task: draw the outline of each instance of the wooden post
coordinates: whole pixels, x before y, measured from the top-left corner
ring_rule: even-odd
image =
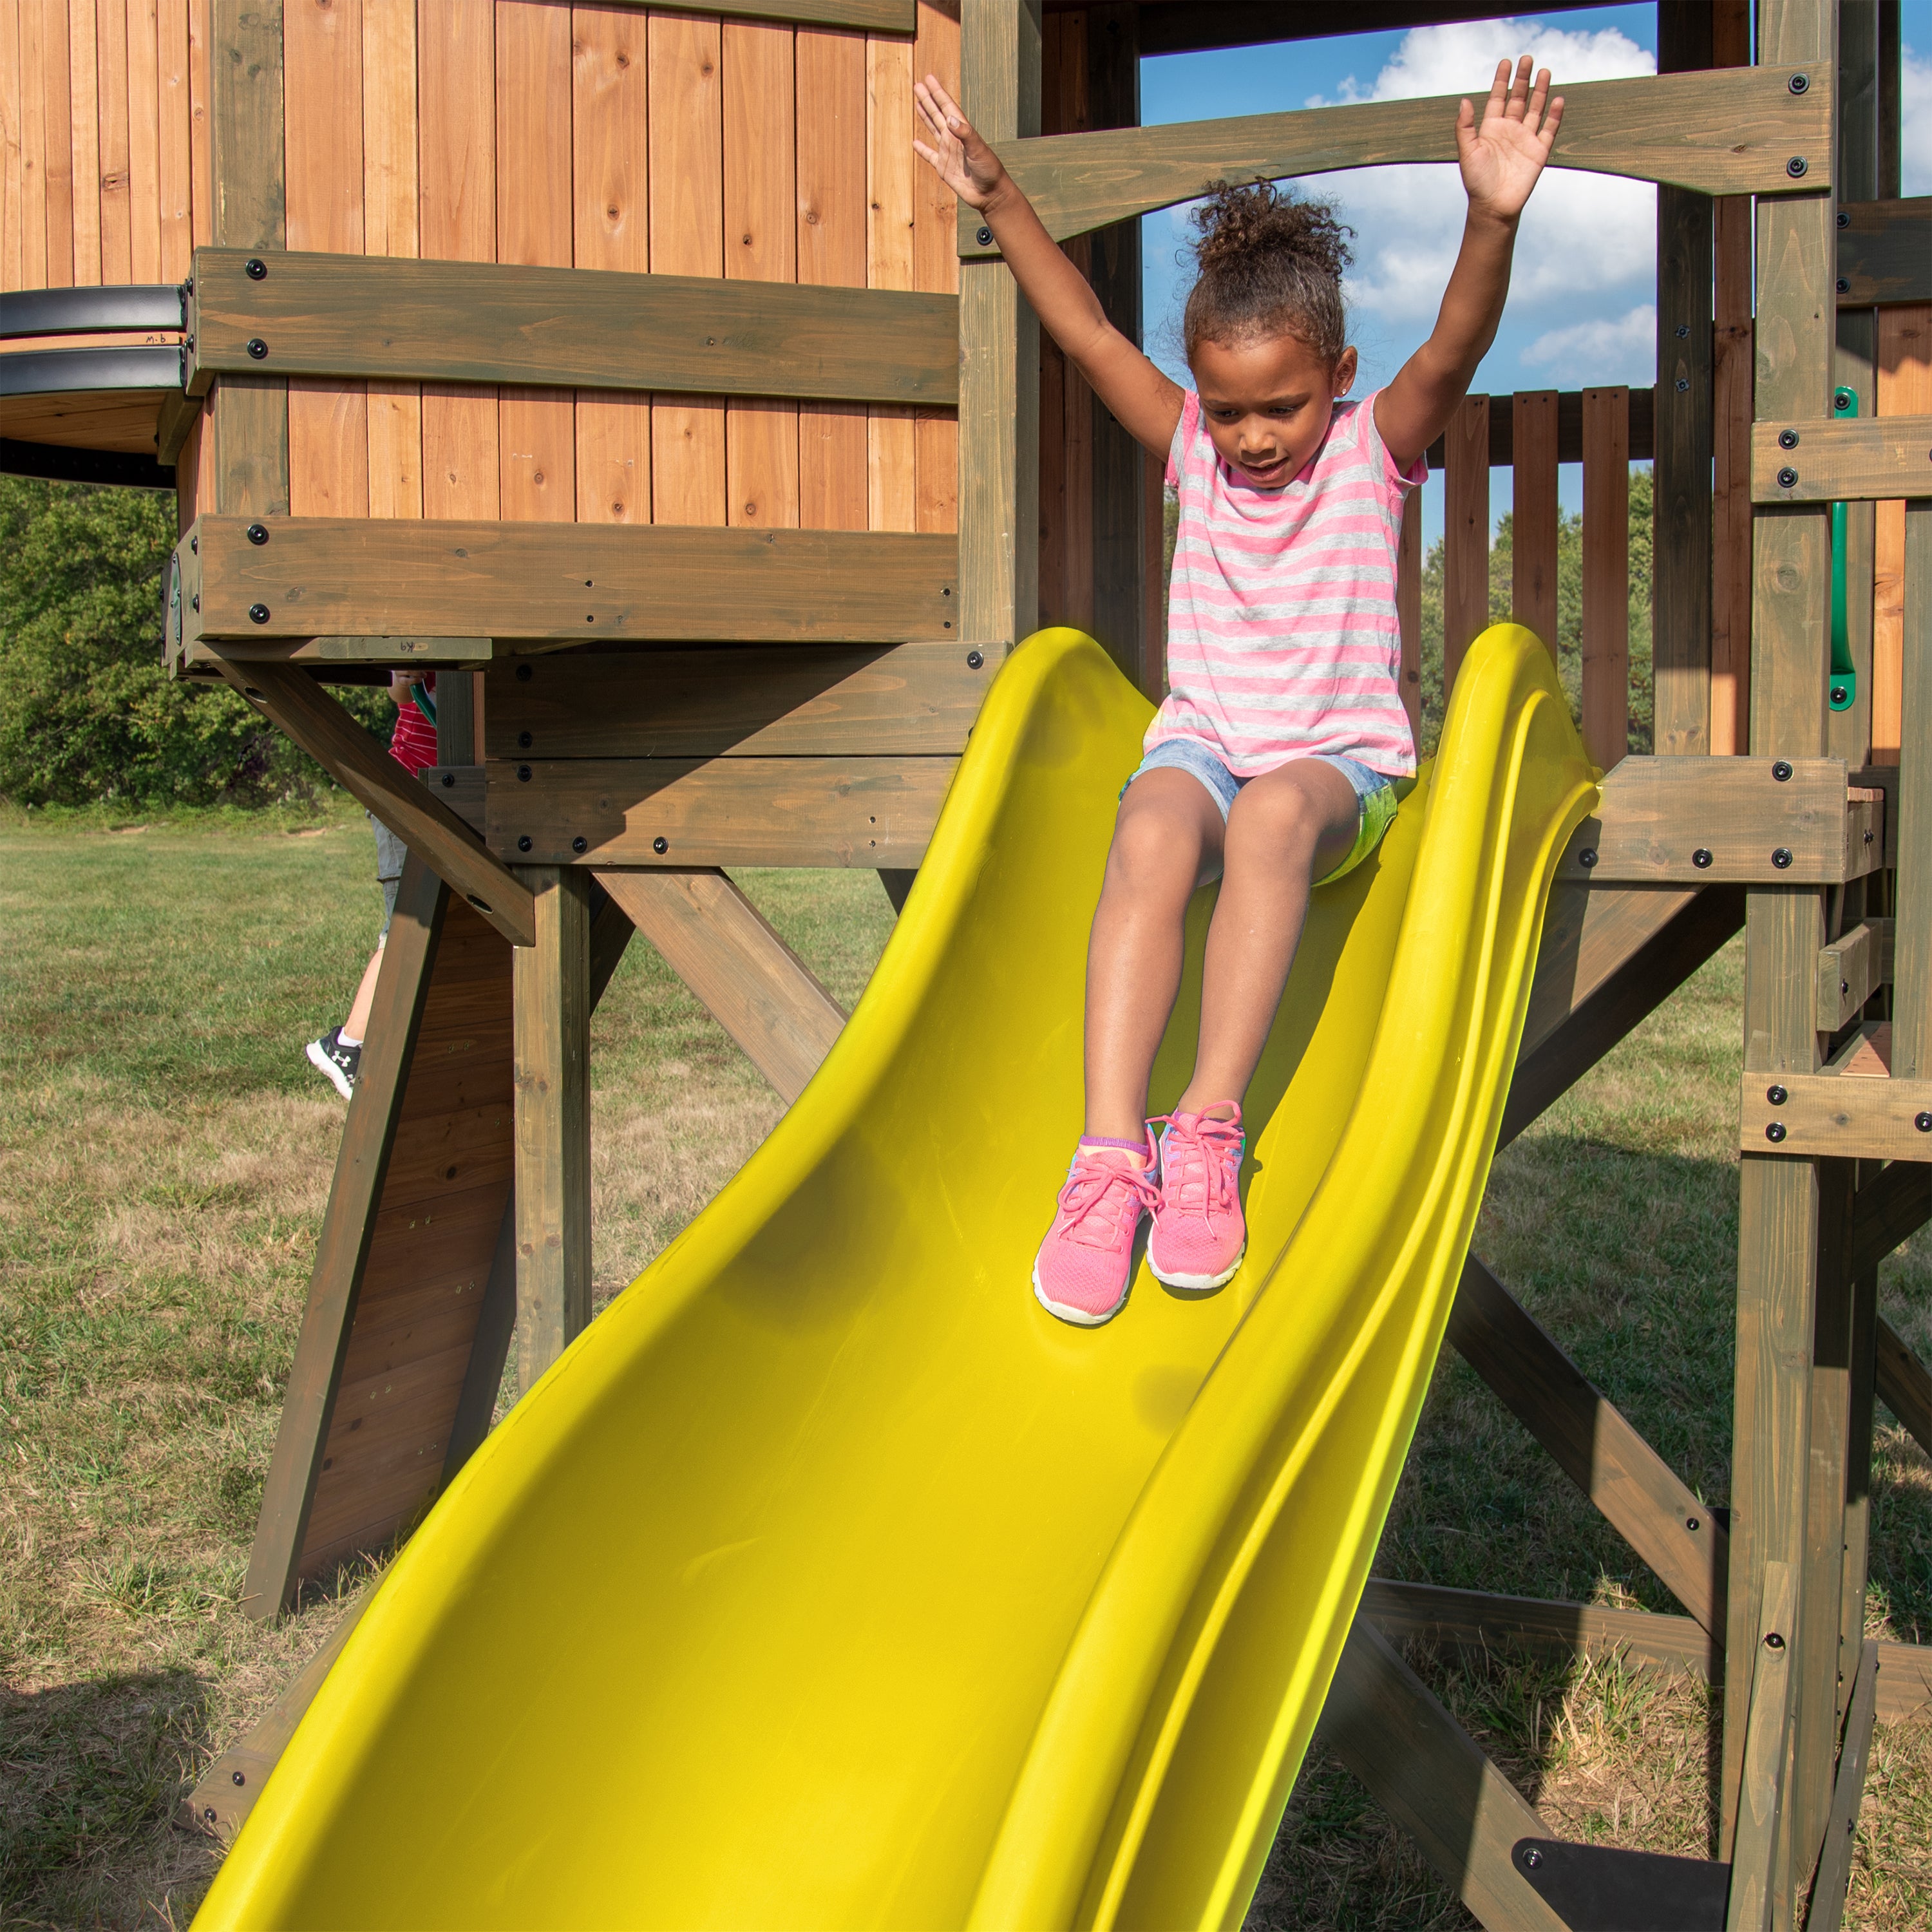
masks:
[[[589,1068],[590,874],[579,867],[542,867],[524,870],[536,904],[536,944],[514,952],[514,1174],[519,1376],[525,1393],[590,1321],[591,1292]]]
[[[1662,186],[1658,190],[1658,337],[1654,478],[1656,510],[1653,574],[1654,745],[1658,754],[1702,754],[1708,749],[1711,613],[1712,328],[1711,199],[1693,190]],[[1710,67],[1713,14],[1707,0],[1659,0],[1659,70],[1673,73]]]
[[[1445,704],[1466,648],[1490,622],[1490,400],[1486,394],[1465,397],[1448,426],[1444,435],[1445,532],[1443,680]]]
[[[1004,263],[995,260],[961,263],[959,451],[960,638],[979,646],[1016,644],[1036,627],[1038,596],[1038,325]],[[994,141],[1036,134],[1040,128],[1042,27],[1040,0],[970,0],[962,19],[962,106],[982,135]]]
[[[1820,1268],[1819,1164],[1767,1152],[1742,1156],[1728,1650],[1734,1664],[1756,1649],[1769,1566],[1785,1565],[1794,1581],[1797,1614],[1787,1641],[1815,1614],[1838,1619],[1837,1578],[1826,1611],[1811,1594],[1804,1557],[1810,1455],[1811,1376]],[[1824,506],[1760,508],[1754,517],[1751,745],[1761,754],[1796,758],[1823,754],[1829,608],[1828,512]],[[1756,404],[1760,417],[1816,418],[1828,414],[1836,236],[1828,194],[1760,201],[1758,210],[1759,316]],[[1744,1030],[1747,1076],[1816,1070],[1816,953],[1825,938],[1823,894],[1815,889],[1754,890],[1748,900]],[[1765,64],[1822,64],[1833,58],[1829,0],[1764,0],[1758,56]],[[1735,1696],[1726,1708],[1724,1742],[1724,1847],[1733,1840],[1745,1769],[1745,1714]],[[1793,1762],[1830,1758],[1832,1744],[1801,1710],[1792,1729]],[[1772,1882],[1781,1913],[1788,1913],[1794,1892],[1789,1850]]]
[[[1733,1701],[1744,1702],[1748,1716],[1738,1712],[1736,1728],[1747,1736],[1743,1756],[1744,1791],[1736,1827],[1726,1932],[1766,1932],[1790,1914],[1779,1870],[1780,1826],[1786,1780],[1791,1724],[1791,1670],[1796,1594],[1792,1573],[1782,1562],[1765,1565],[1759,1606],[1748,1642],[1730,1650]]]
[[[1517,392],[1513,399],[1512,615],[1542,639],[1554,662],[1558,658],[1558,398],[1555,391]]]
[[[1592,761],[1606,771],[1622,760],[1627,749],[1628,710],[1628,390],[1614,387],[1583,392],[1583,511],[1581,620],[1582,730],[1586,748]]]

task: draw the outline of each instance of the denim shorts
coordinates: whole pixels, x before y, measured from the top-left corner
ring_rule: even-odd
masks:
[[[1358,836],[1350,851],[1334,869],[1314,883],[1319,886],[1337,880],[1358,866],[1376,849],[1395,816],[1401,800],[1414,788],[1412,778],[1393,779],[1343,755],[1310,754],[1344,776],[1357,794],[1359,814]],[[1182,738],[1165,739],[1148,752],[1126,784],[1149,770],[1166,768],[1183,770],[1196,777],[1214,798],[1225,822],[1237,794],[1250,780],[1235,776],[1215,752],[1198,741]]]
[[[405,843],[383,822],[371,814],[366,814],[373,830],[376,846],[377,878],[383,893],[386,909],[380,935],[386,939],[398,902],[400,877],[407,850]]]

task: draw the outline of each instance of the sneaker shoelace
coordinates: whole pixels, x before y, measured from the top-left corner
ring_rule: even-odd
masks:
[[[1197,1116],[1187,1125],[1176,1116],[1166,1116],[1149,1123],[1166,1128],[1161,1142],[1162,1171],[1170,1177],[1177,1205],[1186,1210],[1198,1210],[1211,1222],[1216,1213],[1232,1209],[1238,1200],[1236,1181],[1245,1138],[1238,1120],[1221,1120]]]
[[[1084,1246],[1107,1247],[1120,1238],[1120,1214],[1130,1211],[1134,1221],[1158,1205],[1160,1191],[1148,1171],[1090,1156],[1076,1156],[1058,1202],[1066,1235]],[[1090,1220],[1100,1226],[1084,1238],[1082,1232]]]

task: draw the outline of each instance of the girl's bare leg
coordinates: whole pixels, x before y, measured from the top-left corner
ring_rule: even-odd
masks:
[[[1148,1080],[1178,989],[1183,960],[1184,922],[1186,906],[1204,872],[1210,877],[1222,858],[1225,827],[1216,801],[1196,777],[1175,768],[1156,768],[1133,782],[1121,803],[1090,942],[1085,1022],[1086,1132],[1103,1138],[1138,1141],[1143,1136]]]
[[[352,1042],[361,1042],[365,1038],[371,1014],[376,983],[386,940],[380,941],[368,964],[353,999],[350,1014],[340,1030]]]
[[[1196,1069],[1176,1111],[1192,1112],[1242,1100],[1271,1027],[1300,936],[1312,881],[1343,861],[1358,834],[1360,809],[1354,788],[1334,767],[1304,758],[1248,782],[1236,797],[1226,825],[1223,880],[1206,945],[1202,1020]]]

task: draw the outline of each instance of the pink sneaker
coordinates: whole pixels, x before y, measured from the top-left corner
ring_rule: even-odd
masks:
[[[1079,1145],[1059,1196],[1056,1216],[1036,1255],[1032,1278],[1036,1298],[1052,1314],[1071,1324],[1096,1327],[1109,1320],[1125,1303],[1130,1284],[1134,1242],[1142,1219],[1153,1211],[1159,1199],[1156,1151],[1150,1130],[1148,1136],[1145,1168],[1136,1166],[1128,1149]]]
[[[1217,1288],[1232,1279],[1244,1256],[1246,1232],[1237,1188],[1245,1141],[1238,1106],[1226,1121],[1198,1114],[1177,1113],[1168,1118],[1160,1145],[1162,1164],[1160,1197],[1148,1246],[1148,1263],[1156,1279],[1172,1287],[1198,1292]]]

